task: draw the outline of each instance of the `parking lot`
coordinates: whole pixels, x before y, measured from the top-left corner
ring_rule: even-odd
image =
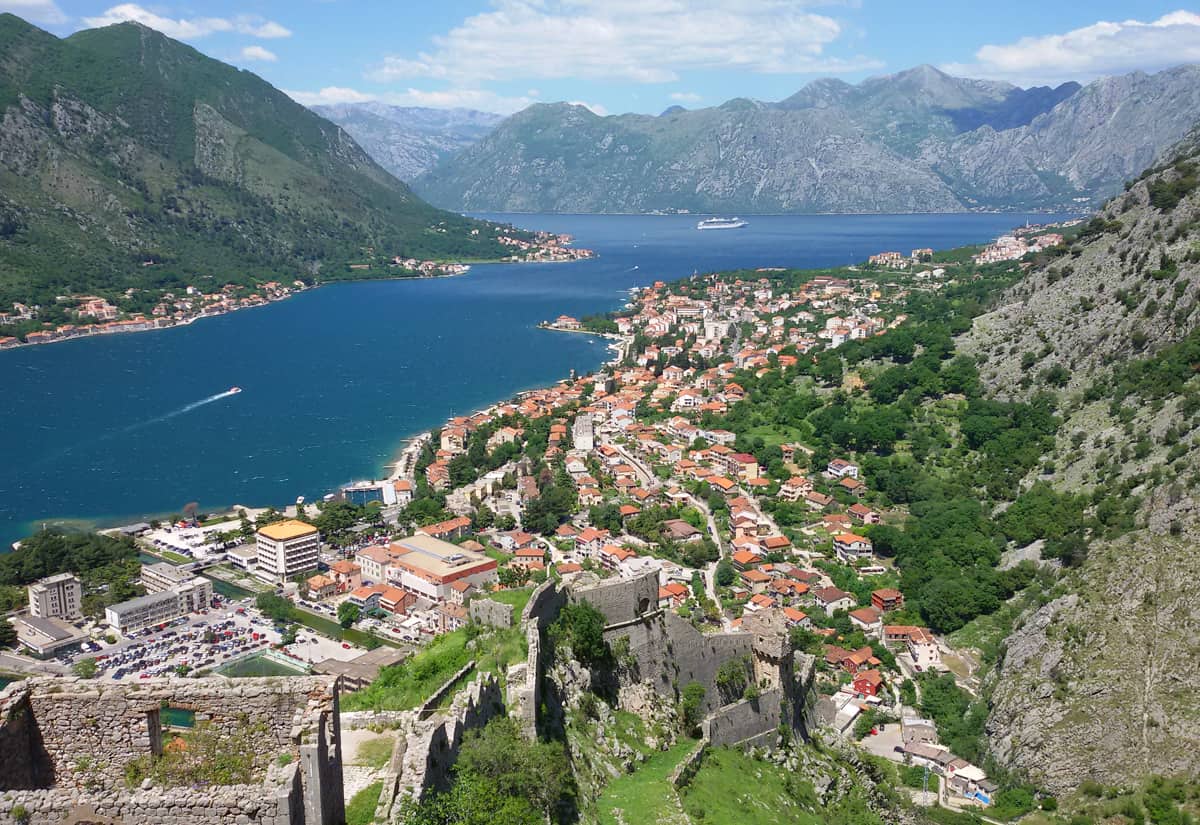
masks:
[[[182,665],[189,672],[214,669],[281,644],[281,636],[271,620],[259,615],[250,599],[236,602],[226,602],[220,607],[179,619],[167,625],[138,633],[112,644],[98,643],[99,649],[85,650],[59,659],[62,664],[69,665],[83,658],[95,658],[100,669],[99,679],[115,681],[131,681],[178,673]],[[300,663],[312,663],[331,658],[348,660],[362,654],[363,648],[324,637],[301,625],[295,642],[282,650]]]

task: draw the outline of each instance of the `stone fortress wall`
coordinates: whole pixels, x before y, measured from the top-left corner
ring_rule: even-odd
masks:
[[[431,791],[445,789],[449,784],[453,768],[466,731],[484,727],[490,720],[505,714],[504,696],[498,680],[492,674],[481,674],[453,699],[449,708],[443,711],[408,711],[400,723],[396,744],[384,778],[384,786],[376,813],[376,821],[389,822],[398,814],[397,802],[405,796],[420,799]]]
[[[344,821],[338,693],[336,677],[298,677],[232,681],[217,677],[202,679],[153,679],[134,684],[109,684],[69,678],[39,678],[13,683],[0,693],[0,811],[0,822],[16,822],[22,810],[30,825],[82,821],[129,825],[136,823],[233,823],[252,820],[267,825],[335,825]],[[197,723],[209,723],[224,735],[255,728],[256,755],[270,765],[260,784],[163,789],[146,782],[134,788],[126,787],[125,766],[147,755],[161,755],[164,744],[162,712],[167,707],[193,712]]]
[[[806,738],[811,716],[811,689],[815,660],[810,656],[790,651],[786,626],[762,614],[747,614],[741,630],[703,633],[677,614],[658,608],[658,575],[653,571],[639,576],[598,581],[578,576],[558,586],[550,580],[536,590],[521,618],[528,634],[528,659],[508,670],[509,713],[517,718],[528,736],[536,735],[541,683],[546,665],[540,634],[556,617],[564,603],[586,602],[606,616],[605,640],[613,649],[628,649],[619,665],[622,692],[646,685],[672,703],[691,681],[705,686],[703,735],[713,744],[772,745],[782,724]],[[762,692],[758,698],[725,704],[716,683],[720,666],[733,659],[743,660]]]

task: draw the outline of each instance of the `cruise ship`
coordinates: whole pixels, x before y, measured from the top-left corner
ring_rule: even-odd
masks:
[[[722,229],[733,229],[742,228],[748,225],[748,222],[737,217],[727,218],[714,217],[702,220],[695,226],[699,230]]]

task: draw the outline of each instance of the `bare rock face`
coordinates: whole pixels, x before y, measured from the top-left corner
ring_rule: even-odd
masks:
[[[372,102],[363,103],[313,106],[313,110],[342,127],[381,166],[401,181],[410,181],[430,169],[443,158],[478,141],[503,119],[501,115],[465,109],[439,110],[416,107],[401,107]]]
[[[1095,207],[1187,132],[1200,117],[1200,67],[1185,66],[1151,75],[1140,73],[1098,81],[1083,88],[1067,83],[1057,89],[1020,89],[1004,84],[952,77],[927,66],[853,85],[821,79],[778,104],[736,98],[717,107],[688,111],[675,106],[658,116],[630,114],[602,117],[579,105],[534,105],[504,121],[483,139],[447,156],[413,182],[418,192],[438,205],[459,210],[575,212],[641,212],[680,209],[705,212],[941,212],[978,208],[1080,208],[1081,202]]]
[[[1009,639],[994,691],[987,730],[990,748],[997,759],[1053,792],[1066,792],[1089,778],[1107,784],[1135,783],[1150,773],[1196,777],[1200,771],[1195,755],[1200,746],[1200,711],[1189,674],[1200,651],[1200,561],[1192,551],[1194,536],[1160,535],[1146,530],[1096,550],[1071,585],[1076,592],[1056,598],[1033,612]]]

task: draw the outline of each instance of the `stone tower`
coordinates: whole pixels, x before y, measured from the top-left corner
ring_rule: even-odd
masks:
[[[789,694],[793,683],[793,659],[789,636],[784,618],[775,611],[757,611],[743,618],[743,629],[752,634],[753,671],[755,682],[764,690],[780,688]]]

